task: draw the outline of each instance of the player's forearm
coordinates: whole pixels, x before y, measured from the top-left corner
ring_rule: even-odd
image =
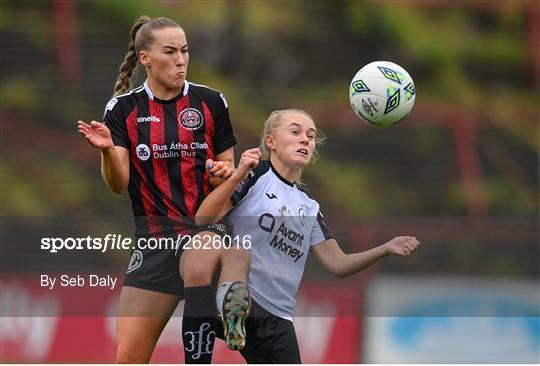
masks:
[[[129,168],[124,167],[115,146],[104,149],[101,149],[101,174],[105,181],[112,191],[118,194],[122,194],[127,188],[129,180]]]
[[[195,219],[198,225],[202,225],[214,223],[218,221],[223,217],[227,210],[231,206],[230,199],[237,186],[242,180],[234,174],[222,183],[207,196],[197,211]]]
[[[365,269],[386,256],[390,253],[384,244],[363,252],[343,255],[338,261],[335,275],[340,278],[343,278],[361,271]]]

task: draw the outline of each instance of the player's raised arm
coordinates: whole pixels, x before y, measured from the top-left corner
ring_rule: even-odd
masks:
[[[403,256],[407,256],[413,253],[420,243],[415,237],[407,236],[398,236],[386,243],[366,251],[352,254],[345,254],[341,249],[335,239],[330,239],[320,244],[313,246],[312,249],[320,262],[331,273],[339,278],[343,278],[361,271],[390,254],[395,254]]]
[[[232,206],[231,197],[236,188],[247,176],[251,169],[257,166],[260,159],[261,153],[258,148],[254,148],[245,151],[241,156],[239,165],[232,175],[224,181],[213,191],[207,196],[197,211],[195,219],[197,224],[201,225],[213,223],[219,221]],[[207,170],[211,173],[213,168],[212,161],[207,161]]]
[[[121,194],[127,189],[129,181],[129,150],[121,146],[115,146],[112,139],[110,130],[102,123],[93,120],[90,124],[78,120],[78,130],[91,145],[101,150],[101,173],[108,186],[116,193]]]

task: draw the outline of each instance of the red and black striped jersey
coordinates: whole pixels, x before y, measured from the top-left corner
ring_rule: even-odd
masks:
[[[128,191],[131,199],[137,235],[151,235],[173,231],[183,231],[195,225],[193,218],[197,209],[211,189],[205,167],[205,162],[235,145],[236,141],[232,129],[226,100],[220,92],[207,87],[185,81],[182,92],[175,98],[168,100],[161,100],[154,96],[146,82],[138,88],[110,100],[105,109],[104,122],[109,128],[115,145],[127,148],[130,153],[130,174]]]

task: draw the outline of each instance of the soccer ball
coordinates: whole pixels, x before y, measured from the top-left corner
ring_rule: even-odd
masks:
[[[415,87],[411,76],[400,66],[391,62],[383,61],[376,61],[366,65],[359,70],[353,78],[350,85],[349,94],[350,103],[356,115],[362,120],[368,123],[379,126],[390,126],[400,121],[412,110],[415,99]]]

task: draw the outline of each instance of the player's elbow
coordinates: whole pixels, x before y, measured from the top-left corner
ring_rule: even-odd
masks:
[[[333,273],[335,277],[339,279],[343,279],[347,277],[350,274],[343,270],[337,270]]]
[[[195,218],[195,222],[197,226],[201,226],[210,225],[218,222],[221,218],[222,217],[208,216],[196,216]]]
[[[207,215],[204,211],[204,210],[199,209],[195,216],[195,222],[197,226],[201,226],[213,224],[219,220],[214,220],[214,217]]]
[[[328,271],[338,279],[342,279],[350,275],[349,264],[348,266],[347,255],[341,252],[331,258],[327,263],[327,267]]]
[[[197,226],[202,226],[206,224],[208,224],[206,218],[202,216],[196,215],[195,218],[195,222]]]
[[[110,187],[111,190],[115,193],[119,195],[122,195],[126,190],[125,188],[121,187]]]
[[[111,179],[107,179],[107,177],[103,177],[108,187],[115,193],[120,195],[124,193],[128,188],[128,179],[123,179],[120,181],[115,181]]]
[[[342,279],[348,275],[343,269],[336,265],[334,266],[327,266],[326,268],[329,273],[339,279]]]
[[[110,182],[109,180],[105,179],[105,181],[110,190],[117,194],[121,195],[122,194],[127,190],[127,184],[118,184],[114,182]]]
[[[102,164],[101,175],[106,184],[113,192],[118,194],[122,194],[128,189],[129,181],[129,171],[111,172],[107,170]]]

